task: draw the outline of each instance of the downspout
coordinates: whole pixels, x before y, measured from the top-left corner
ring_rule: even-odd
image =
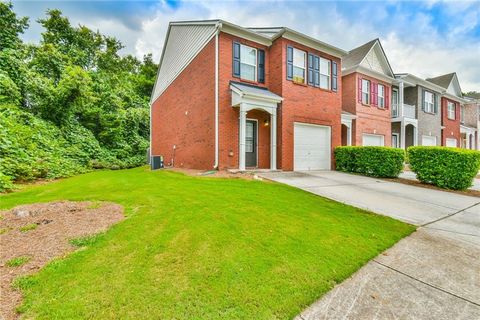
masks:
[[[218,169],[219,163],[219,106],[219,49],[218,36],[221,28],[221,24],[218,24],[215,36],[215,158],[214,169]]]

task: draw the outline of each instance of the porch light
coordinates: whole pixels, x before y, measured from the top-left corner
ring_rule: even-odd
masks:
[[[264,126],[269,126],[269,120],[267,119],[268,120],[264,120]]]

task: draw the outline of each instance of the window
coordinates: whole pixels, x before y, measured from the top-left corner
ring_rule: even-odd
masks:
[[[398,99],[398,90],[394,89],[393,88],[392,95],[392,115],[395,117],[399,116],[399,112]]]
[[[240,78],[246,80],[253,81],[257,81],[257,49],[245,45],[241,45],[240,62]]]
[[[399,134],[397,133],[392,133],[391,139],[392,137],[392,143],[391,145],[393,148],[397,148],[401,147],[399,145]]]
[[[370,104],[370,81],[368,80],[362,79],[362,103],[365,104]]]
[[[305,83],[306,81],[306,52],[293,48],[293,80],[296,82],[301,83]]]
[[[447,113],[448,119],[455,120],[455,104],[452,102],[448,101],[447,104]]]
[[[331,61],[323,58],[320,58],[320,88],[326,89],[330,89],[331,82],[330,77],[331,79]]]
[[[424,100],[425,98],[424,105],[424,110],[425,112],[434,113],[434,95],[432,92],[426,91],[424,93]]]
[[[380,84],[378,84],[378,88],[377,101],[378,107],[383,108],[385,108],[385,86]]]

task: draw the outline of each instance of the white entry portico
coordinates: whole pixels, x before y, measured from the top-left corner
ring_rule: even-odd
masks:
[[[246,159],[245,155],[246,151],[246,135],[247,113],[252,110],[262,110],[270,114],[270,170],[277,170],[276,158],[277,150],[277,105],[284,99],[264,88],[231,81],[230,88],[232,92],[232,107],[239,107],[239,160],[238,169],[243,172],[246,168]]]

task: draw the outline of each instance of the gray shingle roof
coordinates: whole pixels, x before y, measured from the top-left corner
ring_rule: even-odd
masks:
[[[342,64],[344,69],[348,69],[355,66],[359,65],[364,58],[375,44],[376,43],[378,39],[375,39],[365,44],[350,51],[349,52],[343,59]]]
[[[450,73],[441,76],[425,79],[428,81],[438,85],[446,89],[447,88],[448,88],[455,75],[455,73]]]
[[[282,100],[282,97],[270,91],[266,88],[241,83],[233,81],[230,81],[230,85],[233,86],[239,90],[243,93],[247,95],[262,96],[267,98],[271,98],[277,100]]]

